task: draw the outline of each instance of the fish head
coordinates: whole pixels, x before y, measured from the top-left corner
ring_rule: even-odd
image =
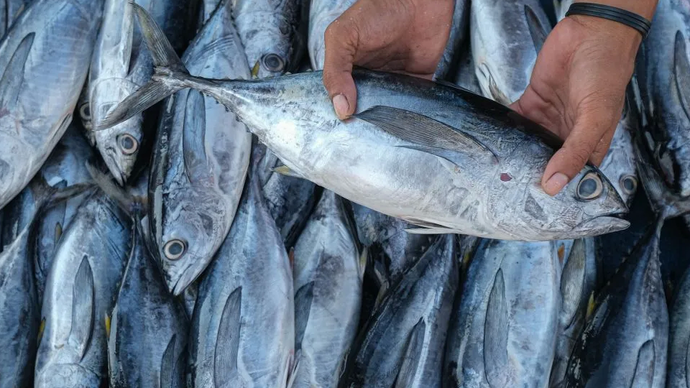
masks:
[[[630,134],[626,128],[619,124],[612,140],[610,148],[601,164],[599,168],[608,179],[626,204],[630,205],[635,194],[639,183],[637,175],[637,168]]]
[[[249,65],[253,67],[251,73],[253,77],[264,78],[278,76],[288,71],[293,71],[297,68],[302,51],[302,43],[296,28],[278,14],[264,15],[265,20],[261,23],[251,26],[249,31],[245,36],[250,38],[248,42],[244,42],[246,54],[249,61]]]
[[[155,236],[159,262],[164,275],[169,291],[175,295],[180,295],[206,268],[227,235],[230,225],[224,225],[226,210],[225,201],[202,201],[197,199],[197,201],[181,201],[176,206],[172,204],[165,204],[172,210],[163,215],[162,221],[150,216],[151,222],[160,224],[151,226]],[[203,210],[194,204],[203,203]]]
[[[251,71],[252,77],[257,78],[266,78],[279,76],[285,73],[287,65],[287,59],[283,56],[274,52],[270,52],[262,55],[260,59],[255,64]]]

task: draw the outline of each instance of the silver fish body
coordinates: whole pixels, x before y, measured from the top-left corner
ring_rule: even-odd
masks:
[[[551,29],[549,20],[539,0],[511,0],[505,1],[483,0],[473,0],[470,13],[471,37],[471,44],[476,71],[483,94],[505,105],[512,103],[521,96],[529,82],[538,53]]]
[[[690,291],[690,272],[686,271],[679,284],[670,312],[669,346],[668,361],[668,371],[666,383],[666,387],[671,388],[686,388],[690,386],[690,374],[688,354],[688,350],[690,346],[690,300],[686,297]]]
[[[188,331],[188,321],[183,305],[171,294],[167,291],[167,286],[153,258],[149,255],[139,228],[135,228],[133,247],[119,290],[116,303],[112,313],[108,344],[108,359],[110,382],[111,388],[146,387],[160,387],[181,388],[185,387],[186,346]]]
[[[113,307],[117,291],[130,249],[132,232],[130,219],[122,211],[102,194],[98,193],[85,201],[60,242],[47,280],[42,309],[42,331],[37,354],[35,374],[35,387],[65,388],[70,387],[98,387],[107,380],[107,341],[106,324]]]
[[[30,1],[24,0],[2,0],[0,3],[0,39],[11,26],[20,13],[26,6]]]
[[[355,3],[355,0],[312,0],[310,4],[309,15],[308,51],[313,71],[323,69],[325,58],[325,32],[328,26],[345,12],[349,8]]]
[[[458,59],[457,72],[454,81],[454,83],[460,87],[479,95],[483,94],[475,71],[475,70],[470,41],[468,39],[465,46],[461,48],[461,52]]]
[[[2,150],[0,160],[0,209],[30,182],[69,125],[86,76],[94,41],[99,27],[103,0],[78,0],[63,2],[47,0],[36,0],[27,7],[0,43],[0,113],[0,142]]]
[[[293,388],[336,387],[345,356],[350,348],[357,331],[362,293],[362,282],[363,270],[356,237],[342,200],[330,191],[325,191],[296,244],[294,250],[295,328],[297,363],[299,367],[294,378]]]
[[[296,68],[301,51],[299,46],[302,39],[299,35],[297,26],[300,16],[301,0],[232,0],[233,12],[238,32],[244,45],[247,61],[251,67],[255,67],[254,75],[262,78],[279,75]]]
[[[631,131],[637,130],[632,122],[625,118],[621,120],[616,129],[610,147],[599,168],[603,174],[607,177],[625,203],[630,207],[638,186],[637,168],[635,155],[632,142]]]
[[[251,135],[243,124],[237,121],[235,116],[211,98],[192,90],[182,90],[165,101],[154,150],[149,187],[150,206],[148,216],[157,258],[171,292],[178,295],[203,272],[227,236],[242,194],[251,150]],[[212,18],[208,21],[187,50],[183,59],[192,73],[212,78],[228,76],[235,78],[250,78],[249,68],[243,54],[242,46],[233,24],[230,1],[224,1]]]
[[[211,17],[213,13],[219,6],[222,2],[222,0],[204,0],[199,2],[201,7],[200,12],[200,26],[203,26]]]
[[[434,75],[434,79],[443,79],[447,77],[457,59],[468,36],[469,29],[468,29],[470,9],[470,0],[455,0],[450,33],[445,49]]]
[[[574,0],[554,0],[554,8],[556,16],[556,20],[559,21],[565,18],[568,10],[572,4]]]
[[[454,234],[439,237],[437,241],[389,292],[366,325],[348,357],[348,364],[338,387],[440,387],[442,379],[442,365],[443,351],[454,298],[459,280]]]
[[[567,370],[565,387],[618,387],[622,386],[660,388],[665,386],[669,320],[659,261],[659,230],[652,228],[623,263],[614,276],[597,295],[593,312],[588,319],[584,330],[575,345]]]
[[[554,356],[560,307],[559,283],[560,265],[558,252],[560,244],[556,242],[544,242],[530,243],[493,240],[486,240],[481,242],[469,267],[459,305],[454,312],[452,319],[453,325],[449,335],[444,365],[445,387],[544,387],[548,386],[549,372]]]
[[[636,69],[636,75],[642,111],[642,133],[644,145],[652,156],[652,163],[664,180],[667,186],[682,197],[690,197],[690,110],[690,47],[690,8],[685,0],[665,0],[659,2],[650,32],[641,48]]]
[[[197,300],[191,325],[189,344],[190,348],[190,367],[192,383],[196,387],[286,387],[294,348],[294,324],[293,281],[287,253],[273,221],[264,204],[255,176],[249,182],[229,235],[200,282]]]
[[[598,287],[601,276],[601,270],[596,251],[596,243],[593,237],[574,241],[561,275],[560,284],[561,303],[558,324],[555,355],[548,384],[549,388],[562,388],[565,384],[565,377],[569,360],[576,342],[584,327],[587,311],[594,294]]]

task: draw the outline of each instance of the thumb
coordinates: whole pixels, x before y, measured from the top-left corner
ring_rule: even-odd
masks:
[[[588,114],[578,118],[572,131],[565,141],[561,149],[556,152],[551,159],[548,164],[542,179],[542,186],[545,192],[552,196],[556,195],[567,185],[569,181],[579,173],[586,164],[597,147],[604,134],[610,131],[609,125]]]
[[[337,19],[325,30],[325,56],[323,72],[323,81],[336,113],[341,120],[346,119],[354,113],[356,108],[357,92],[351,72],[353,68],[358,40],[358,30],[351,18],[347,17],[348,10],[341,17]]]

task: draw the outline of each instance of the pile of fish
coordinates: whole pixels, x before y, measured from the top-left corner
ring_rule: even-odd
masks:
[[[641,48],[626,107],[602,166],[587,165],[560,194],[550,198],[539,186],[544,167],[563,141],[507,107],[525,91],[539,50],[570,2],[556,0],[554,16],[537,0],[456,0],[451,36],[433,81],[367,70],[353,72],[359,95],[354,118],[338,121],[322,83],[326,28],[355,2],[351,0],[2,0],[0,8],[0,180],[0,387],[492,387],[689,387],[690,275],[686,273],[670,296],[661,276],[660,243],[663,221],[690,212],[690,8],[684,0],[660,0],[652,31]],[[601,264],[614,258],[602,255],[600,235],[628,228],[625,218],[638,186],[638,175],[657,217],[614,275],[606,280]]]

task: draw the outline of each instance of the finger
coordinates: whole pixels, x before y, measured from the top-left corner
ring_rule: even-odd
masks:
[[[340,18],[335,20],[325,31],[325,57],[323,73],[323,82],[333,104],[335,112],[340,119],[345,119],[355,113],[357,92],[351,73],[357,49],[358,35],[356,24],[347,17],[347,10]]]
[[[562,148],[555,153],[547,165],[542,181],[542,187],[546,193],[553,196],[559,193],[567,184],[570,180],[580,172],[590,158],[602,138],[602,133],[606,133],[610,130],[609,125],[590,114],[578,117],[572,132],[566,140]]]

